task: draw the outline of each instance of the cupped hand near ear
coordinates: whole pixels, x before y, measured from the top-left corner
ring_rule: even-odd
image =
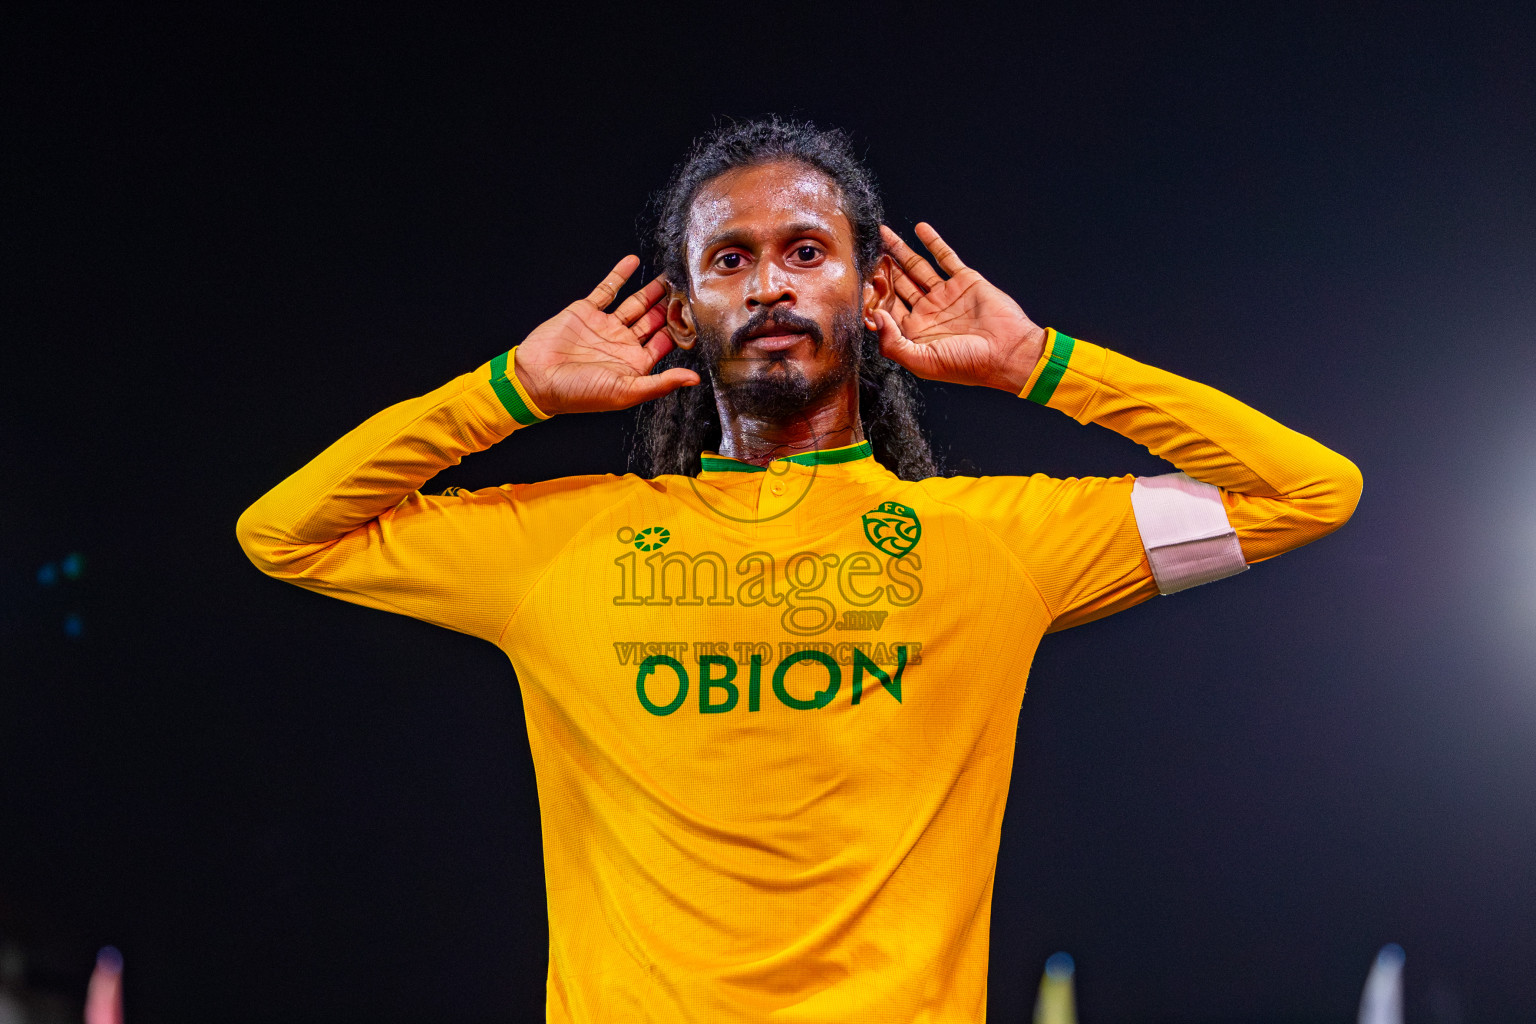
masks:
[[[632,255],[624,257],[587,297],[574,302],[530,333],[518,347],[513,365],[519,381],[538,409],[548,414],[621,410],[661,396],[678,388],[699,383],[699,376],[689,369],[673,368],[652,376],[653,367],[675,346],[667,331],[664,300],[668,291],[664,278],[658,276],[610,312],[605,311],[640,264],[638,258]]]
[[[918,223],[915,232],[947,276],[943,276],[887,226],[880,227],[885,250],[893,262],[894,299],[874,313],[883,354],[922,378],[952,383],[995,387],[1017,394],[1026,383],[1043,351],[1045,334],[1011,297],[966,266],[928,223]]]

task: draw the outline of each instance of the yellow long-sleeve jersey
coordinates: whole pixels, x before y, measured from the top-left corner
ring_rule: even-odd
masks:
[[[579,476],[429,497],[417,489],[442,469],[546,417],[529,401],[506,354],[426,395],[379,412],[251,506],[236,528],[244,550],[265,573],[347,601],[410,615],[492,641],[508,654],[521,684],[541,806],[550,936],[546,1018],[550,1021],[950,1022],[984,1019],[992,885],[1020,705],[1032,656],[1043,634],[1125,609],[1159,592],[1133,507],[1134,478],[944,477],[904,482],[873,459],[868,444],[794,455],[761,468],[706,452],[699,477]],[[1340,526],[1359,500],[1360,474],[1348,460],[1215,390],[1049,331],[1046,356],[1021,395],[1131,437],[1211,488],[1250,564],[1311,541]]]

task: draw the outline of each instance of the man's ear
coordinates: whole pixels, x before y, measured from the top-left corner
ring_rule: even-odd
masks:
[[[677,346],[684,349],[691,349],[696,341],[697,335],[690,306],[686,294],[674,288],[667,300],[666,311],[666,324],[668,332]]]
[[[861,316],[865,327],[871,330],[879,330],[879,323],[874,314],[877,309],[893,310],[895,294],[892,273],[893,263],[889,255],[881,254],[868,280],[863,284],[862,295]]]

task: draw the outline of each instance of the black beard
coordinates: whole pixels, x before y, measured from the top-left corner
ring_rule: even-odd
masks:
[[[767,353],[753,362],[779,363],[782,367],[727,386],[722,384],[718,370],[723,360],[738,358],[749,333],[768,325],[788,333],[803,333],[810,337],[814,351],[819,352],[825,338],[818,323],[790,312],[763,310],[732,334],[728,350],[721,330],[700,328],[699,342],[716,393],[723,406],[735,415],[778,422],[803,414],[813,404],[830,395],[858,373],[864,327],[856,311],[847,308],[833,315],[831,326],[836,361],[820,379],[814,381],[784,352]]]

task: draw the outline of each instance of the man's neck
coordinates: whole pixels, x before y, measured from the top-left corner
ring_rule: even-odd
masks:
[[[722,426],[722,438],[718,454],[762,467],[774,459],[805,452],[845,447],[864,440],[859,412],[857,377],[852,377],[845,385],[790,418],[772,419],[734,414],[720,402],[718,408]]]

